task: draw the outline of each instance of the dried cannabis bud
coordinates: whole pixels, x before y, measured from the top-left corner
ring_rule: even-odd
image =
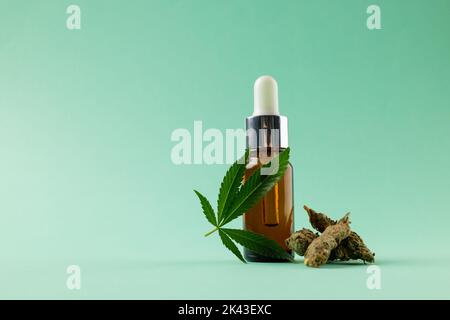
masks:
[[[375,254],[373,253],[367,248],[362,239],[356,232],[351,231],[349,235],[339,243],[337,247],[330,252],[328,259],[328,261],[341,260],[341,261],[356,260],[360,259],[366,262],[373,263]],[[313,241],[315,239],[319,237],[319,235],[308,229],[304,228],[292,234],[290,238],[286,239],[286,243],[287,247],[295,251],[299,256],[304,256],[308,248]],[[337,222],[331,219],[326,215],[322,213],[319,213],[304,205],[304,208],[308,214],[311,224],[317,231],[324,232],[328,226],[336,225]]]
[[[367,248],[362,239],[358,234],[352,231],[348,237],[342,241],[336,249],[332,251],[329,260],[339,260],[344,261],[361,259],[365,262],[373,263],[375,254],[373,253]]]
[[[311,242],[306,251],[305,255],[304,264],[311,267],[318,267],[323,264],[327,262],[330,256],[332,250],[336,248],[340,244],[342,240],[346,239],[351,233],[350,227],[349,214],[346,214],[343,218],[333,225],[328,226],[322,234]]]
[[[295,252],[300,256],[304,256],[305,253],[308,247],[314,239],[318,237],[318,235],[308,229],[304,228],[303,229],[296,232],[291,235],[285,242],[287,247]]]
[[[328,226],[336,224],[336,221],[331,219],[323,213],[319,213],[308,207],[308,206],[304,205],[304,210],[308,213],[309,219],[310,222],[313,228],[321,233],[325,231],[325,230]]]
[[[365,262],[373,263],[375,254],[370,251],[364,243],[362,239],[356,232],[352,231],[348,237],[349,238],[344,239],[340,245],[332,252],[330,256],[330,260],[340,260],[344,261],[361,259]],[[336,224],[336,222],[323,213],[319,213],[310,208],[305,205],[304,208],[308,214],[310,222],[313,228],[320,232],[324,232],[328,226]]]

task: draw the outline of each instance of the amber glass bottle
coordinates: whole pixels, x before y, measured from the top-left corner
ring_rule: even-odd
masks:
[[[294,254],[285,246],[285,239],[289,238],[294,230],[294,222],[293,215],[294,211],[293,198],[293,169],[290,163],[284,175],[268,194],[258,203],[244,215],[244,229],[252,231],[266,236],[274,240],[288,252]],[[259,154],[265,156],[259,156],[257,151],[251,152],[244,179],[246,179],[257,169],[262,165],[270,161],[269,160],[278,153],[268,151]],[[262,256],[244,248],[245,258],[250,261],[261,262],[268,261],[266,262],[283,261]]]
[[[272,77],[264,76],[256,80],[254,89],[255,103],[253,115],[246,119],[247,137],[247,146],[250,151],[244,179],[248,179],[252,173],[288,147],[287,118],[278,114],[278,90],[276,81]],[[243,219],[244,229],[265,235],[275,241],[289,253],[294,254],[285,246],[285,240],[290,237],[294,230],[293,172],[294,171],[290,163],[284,175],[272,189],[266,194],[262,200],[245,213]],[[244,248],[244,254],[247,261],[262,262],[271,262],[286,261],[266,257]]]

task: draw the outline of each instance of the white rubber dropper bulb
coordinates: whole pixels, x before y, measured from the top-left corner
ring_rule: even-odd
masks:
[[[254,87],[254,109],[253,116],[266,115],[279,115],[278,102],[278,86],[276,80],[270,76],[260,76],[255,82]]]

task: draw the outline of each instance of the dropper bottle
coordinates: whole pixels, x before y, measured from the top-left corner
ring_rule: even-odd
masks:
[[[247,147],[250,152],[244,179],[248,179],[251,174],[265,164],[270,162],[272,158],[288,147],[288,133],[287,118],[279,114],[278,99],[278,86],[276,80],[269,76],[260,76],[254,84],[254,114],[246,119],[247,137]],[[293,168],[289,163],[284,175],[272,189],[265,195],[263,199],[246,213],[243,218],[244,229],[265,235],[275,241],[289,253],[294,254],[285,246],[285,239],[289,238],[294,231],[293,176]],[[263,256],[244,248],[244,254],[247,261],[262,262],[273,262],[284,261]]]

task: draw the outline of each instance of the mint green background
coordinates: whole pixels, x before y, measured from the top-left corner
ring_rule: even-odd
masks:
[[[316,298],[450,298],[450,58],[450,1],[375,1],[382,9],[382,30],[370,31],[366,28],[366,8],[374,1],[171,1],[75,1],[82,9],[82,30],[70,31],[65,28],[66,8],[72,1],[0,1],[0,298],[180,298],[184,299],[229,298],[311,299]],[[226,165],[174,166],[170,160],[171,132],[178,127],[192,129],[194,120],[203,120],[205,128],[240,128],[252,110],[252,84],[259,75],[272,74],[279,82],[281,111],[290,120],[290,140],[295,178],[296,229],[308,225],[301,205],[306,204],[337,217],[351,210],[354,227],[374,251],[382,273],[382,290],[366,289],[366,266],[358,263],[328,265],[318,270],[304,267],[300,257],[297,264],[242,264],[223,248],[217,236],[202,237],[210,228],[191,189],[197,188],[214,201]],[[82,291],[67,291],[65,268],[72,263],[82,268]]]

